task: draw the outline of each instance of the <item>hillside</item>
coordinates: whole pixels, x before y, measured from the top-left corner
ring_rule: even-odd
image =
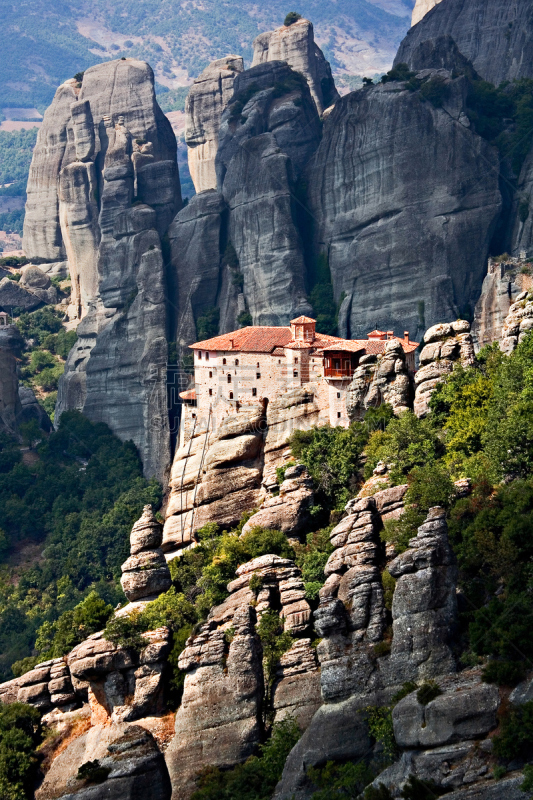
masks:
[[[3,23],[3,56],[0,66],[0,108],[12,106],[26,107],[35,106],[42,112],[51,101],[57,84],[89,66],[120,54],[147,60],[153,66],[161,93],[166,88],[173,90],[188,85],[210,61],[231,53],[241,54],[249,64],[252,54],[251,41],[261,32],[278,26],[290,8],[279,0],[262,7],[244,0],[232,3],[219,0],[207,0],[201,4],[150,0],[118,1],[112,5],[101,0],[74,3],[67,0],[51,5],[40,0],[29,0],[16,4],[2,0],[0,7]],[[318,42],[329,59],[336,74],[361,75],[380,73],[389,68],[401,39],[409,27],[413,0],[341,0],[333,5],[311,0],[306,0],[298,5],[298,11],[315,22]],[[173,105],[181,107],[185,96],[182,91],[172,98]]]

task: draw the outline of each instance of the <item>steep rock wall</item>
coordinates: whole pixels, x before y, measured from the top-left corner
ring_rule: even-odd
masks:
[[[445,81],[447,97],[441,109],[422,99],[418,91],[408,91],[402,83],[393,82],[349,94],[337,103],[325,121],[322,141],[306,171],[309,207],[315,220],[315,249],[328,255],[336,301],[344,295],[342,336],[361,336],[378,325],[386,329],[408,330],[412,339],[436,321],[457,319],[459,307],[473,307],[480,293],[491,238],[502,205],[498,184],[498,152],[470,130],[464,113],[466,85],[463,78],[452,80],[448,72],[423,73],[425,80],[436,77]]]
[[[28,187],[28,213],[24,245],[28,254],[50,258],[56,253],[48,245],[52,231],[67,254],[73,287],[70,317],[83,320],[78,327],[78,341],[70,354],[59,388],[56,421],[64,410],[77,408],[96,421],[105,421],[122,439],[132,439],[140,451],[146,475],[163,478],[170,456],[166,391],[167,333],[166,291],[161,239],[181,203],[176,157],[176,143],[172,128],[155,101],[153,72],[147,64],[128,58],[91,67],[84,75],[81,88],[72,81],[60,87],[53,102],[33,158]],[[50,141],[64,142],[62,151],[58,144],[50,157]],[[70,101],[68,117],[65,99]],[[57,191],[57,203],[51,196]]]

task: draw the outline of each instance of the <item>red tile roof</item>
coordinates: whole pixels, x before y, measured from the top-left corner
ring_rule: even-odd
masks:
[[[195,389],[192,389],[179,393],[179,397],[186,401],[189,400],[195,400],[197,399],[196,395],[196,391]]]
[[[291,320],[291,321],[290,325],[295,324],[316,323],[316,320],[302,315],[295,319]]]
[[[249,326],[239,330],[217,336],[191,345],[191,349],[211,351],[229,351],[267,353],[271,353],[278,348],[299,349],[307,349],[312,348],[317,350],[332,349],[338,349],[350,352],[357,352],[363,349],[369,354],[378,354],[382,353],[388,341],[395,340],[401,343],[406,354],[418,348],[418,342],[407,342],[397,337],[390,339],[376,339],[346,340],[341,338],[319,333],[315,335],[313,342],[309,342],[293,339],[290,327]],[[309,319],[301,316],[298,320]]]

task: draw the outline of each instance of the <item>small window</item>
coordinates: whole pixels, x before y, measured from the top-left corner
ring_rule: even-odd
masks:
[[[228,385],[230,382],[231,384],[231,374],[228,373],[227,378]]]
[[[337,392],[337,398],[340,399],[341,397],[341,393],[339,392]]]
[[[229,395],[229,399],[232,400],[233,398],[233,392],[230,392]]]
[[[212,388],[210,388],[209,391],[209,396],[212,396]]]
[[[298,357],[295,357],[294,362],[296,365],[298,362]]]
[[[212,378],[213,376],[213,375],[212,371],[209,371],[209,378]],[[338,396],[340,396],[339,394]]]
[[[210,360],[209,359],[209,352],[206,352],[205,357],[206,361]]]
[[[260,363],[258,362],[257,361],[256,368],[259,368],[260,367]]]
[[[256,379],[258,379],[258,381],[261,377],[261,373],[257,372],[259,373],[256,373]]]
[[[278,359],[278,364],[281,364],[281,359]]]
[[[341,412],[339,412],[341,411],[337,412],[337,418],[340,419],[341,417]]]
[[[227,362],[226,358],[223,358],[223,365],[226,365],[227,363]]]
[[[238,366],[239,364],[239,359],[235,359],[235,366]]]
[[[257,388],[255,387],[253,388],[252,389],[252,396],[256,397],[257,395]]]
[[[293,372],[293,377],[297,378],[298,376],[298,372],[299,371],[295,370]]]
[[[198,359],[201,360],[202,358],[202,351],[199,351],[198,354]]]
[[[196,419],[196,413],[193,413],[192,416],[193,419]]]

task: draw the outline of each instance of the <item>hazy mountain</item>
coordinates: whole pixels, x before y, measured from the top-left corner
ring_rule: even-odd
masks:
[[[63,0],[50,4],[40,0],[0,0],[0,11],[3,22],[3,51],[0,63],[0,108],[8,106],[38,107],[42,111],[50,102],[58,83],[91,65],[121,54],[145,59],[154,67],[160,96],[167,89],[172,90],[165,102],[168,108],[180,106],[186,92],[178,89],[191,82],[209,61],[230,53],[242,54],[247,62],[251,60],[253,38],[260,32],[279,26],[289,10],[295,9],[314,21],[317,40],[331,63],[336,76],[370,75],[388,70],[401,39],[409,27],[413,0],[340,0],[324,3],[319,0],[307,0],[294,4],[273,0],[266,7],[246,0],[207,0],[190,2],[166,0],[116,0],[112,5],[106,0],[81,0],[75,3]]]

